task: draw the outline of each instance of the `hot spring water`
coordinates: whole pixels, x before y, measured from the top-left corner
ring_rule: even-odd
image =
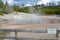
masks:
[[[25,24],[38,23],[45,23],[49,21],[49,20],[46,19],[42,17],[35,14],[29,14],[21,13],[17,13],[19,14],[14,15],[16,14],[9,14],[4,16],[5,19],[7,19],[7,21],[3,21],[2,23],[15,24]]]

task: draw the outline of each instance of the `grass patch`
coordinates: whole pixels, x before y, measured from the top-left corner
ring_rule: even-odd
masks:
[[[0,32],[0,35],[6,35],[8,33],[6,32]]]
[[[5,13],[2,11],[0,11],[0,15],[3,15]]]

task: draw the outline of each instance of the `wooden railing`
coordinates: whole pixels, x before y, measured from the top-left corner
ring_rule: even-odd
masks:
[[[38,30],[26,29],[0,29],[0,32],[14,32],[15,33],[15,37],[10,37],[4,36],[0,36],[1,39],[16,39],[16,40],[20,39],[24,39],[25,40],[26,39],[27,40],[28,38],[27,39],[25,38],[18,38],[17,35],[18,32],[26,32],[37,33],[47,33],[47,29],[42,30]],[[56,37],[56,39],[48,39],[51,40],[57,40],[58,36],[58,35],[60,32],[60,30],[57,30]],[[30,38],[28,39],[35,40],[40,40],[38,39]],[[49,40],[47,39],[39,39],[42,40]]]

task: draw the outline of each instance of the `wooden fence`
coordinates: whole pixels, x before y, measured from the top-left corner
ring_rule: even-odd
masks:
[[[55,39],[47,39],[49,38],[45,39],[41,39],[31,38],[17,38],[17,33],[20,32],[25,32],[38,33],[47,33],[47,29],[42,30],[38,30],[26,29],[0,29],[0,32],[14,32],[15,33],[15,37],[10,37],[4,36],[0,36],[1,39],[10,39],[21,40],[60,40],[60,39],[58,39],[58,35],[60,32],[60,30],[57,30],[56,37]]]

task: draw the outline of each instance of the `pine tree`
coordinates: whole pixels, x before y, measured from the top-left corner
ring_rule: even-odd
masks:
[[[19,10],[20,8],[18,5],[14,4],[13,6],[13,10],[16,11],[16,15]]]
[[[3,8],[3,4],[2,0],[0,0],[0,8]]]
[[[10,7],[7,1],[6,2],[3,8],[4,8],[5,15],[6,14],[13,12],[12,11],[12,7]]]

